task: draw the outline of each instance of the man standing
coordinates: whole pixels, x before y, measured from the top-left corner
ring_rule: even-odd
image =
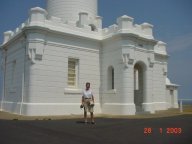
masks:
[[[82,102],[81,106],[84,107],[84,121],[86,125],[87,123],[87,112],[90,112],[91,118],[91,124],[95,124],[94,119],[93,110],[94,112],[94,97],[91,89],[90,88],[90,84],[88,81],[86,84],[86,87],[83,91]]]

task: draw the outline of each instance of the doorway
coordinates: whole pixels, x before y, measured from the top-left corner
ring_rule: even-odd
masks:
[[[142,63],[136,63],[134,67],[134,103],[136,108],[136,112],[143,112],[142,103],[143,105],[144,97],[144,73],[145,65]]]

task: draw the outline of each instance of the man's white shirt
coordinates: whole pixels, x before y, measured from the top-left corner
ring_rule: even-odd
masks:
[[[83,90],[83,97],[86,98],[92,98],[93,94],[92,90],[90,89],[88,90]]]

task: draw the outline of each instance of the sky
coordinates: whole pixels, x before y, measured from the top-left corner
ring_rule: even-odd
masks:
[[[103,27],[108,27],[108,26],[116,23],[116,18],[123,15],[127,15],[133,17],[135,24],[142,24],[143,22],[147,22],[155,26],[153,30],[155,39],[163,41],[167,44],[167,51],[170,56],[168,64],[168,76],[172,83],[180,85],[179,90],[179,98],[192,99],[192,35],[192,0],[99,0],[98,9],[98,15],[103,16]],[[3,40],[3,32],[9,30],[13,30],[28,18],[29,9],[37,6],[45,8],[45,0],[0,0],[0,45]]]

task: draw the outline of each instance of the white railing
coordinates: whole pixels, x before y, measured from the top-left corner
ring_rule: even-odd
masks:
[[[187,102],[185,101],[190,102],[192,103],[192,99],[179,99],[179,106],[180,112],[183,112],[183,101]]]

